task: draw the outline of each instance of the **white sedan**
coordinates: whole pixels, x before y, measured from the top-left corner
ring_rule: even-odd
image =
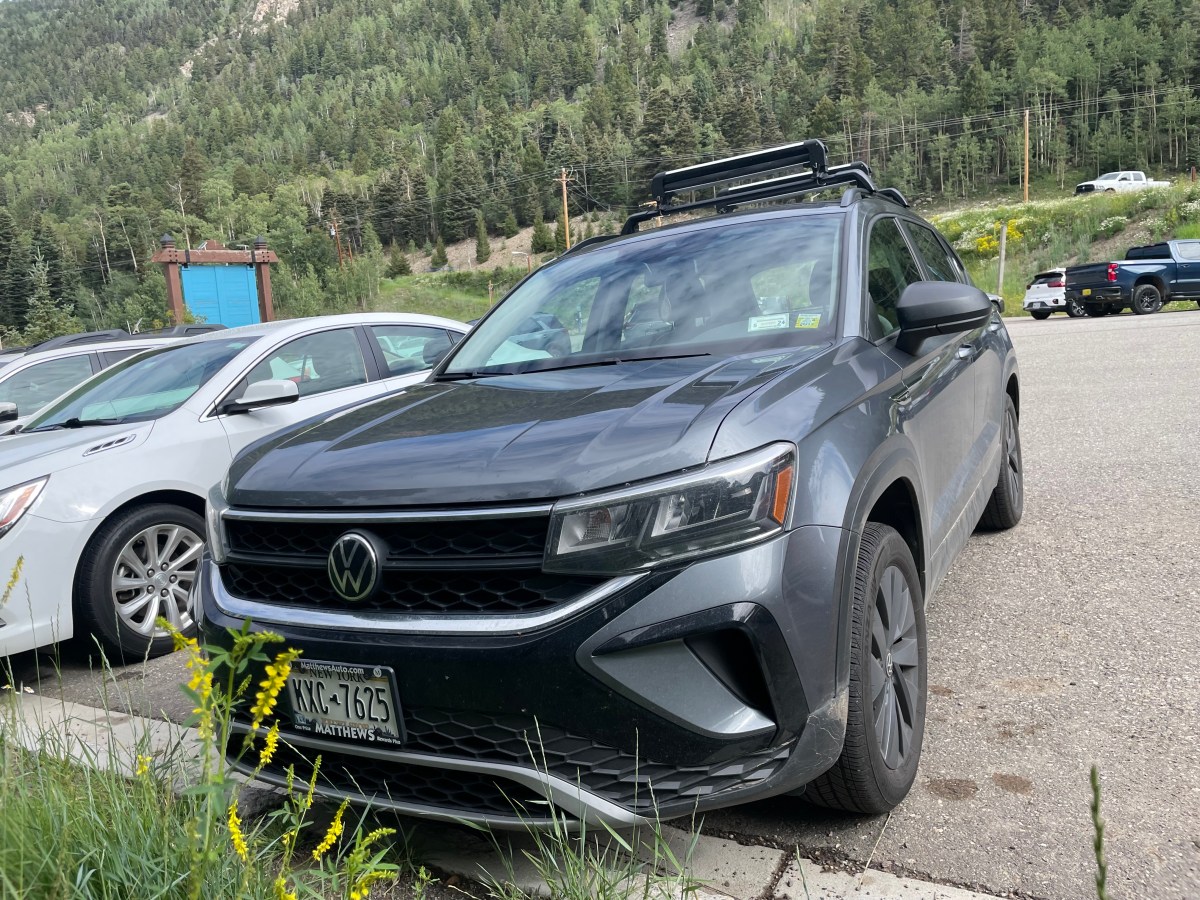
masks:
[[[428,368],[470,329],[462,323],[430,316],[379,313],[291,320],[222,331],[175,343],[120,362],[59,398],[0,444],[0,589],[20,569],[19,579],[0,600],[0,658],[89,632],[114,659],[130,659],[169,651],[172,640],[155,622],[160,615],[185,632],[195,629],[189,595],[203,548],[205,496],[224,474],[234,454],[252,442],[286,426],[425,380]]]

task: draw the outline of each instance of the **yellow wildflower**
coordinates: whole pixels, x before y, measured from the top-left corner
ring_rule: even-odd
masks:
[[[389,872],[375,871],[373,870],[366,873],[357,879],[352,886],[349,894],[350,900],[366,900],[369,896],[372,885],[377,881],[395,878],[394,874]]]
[[[274,896],[275,900],[297,900],[297,895],[293,892],[287,891],[287,881],[282,875],[275,879],[273,886]]]
[[[273,756],[277,748],[279,740],[279,724],[277,720],[268,732],[259,759],[258,767],[260,770],[268,764]],[[289,795],[291,787],[289,782]]]
[[[303,812],[311,808],[315,791],[315,786],[322,759],[321,755],[318,755],[315,761],[312,775],[309,782],[306,796],[303,803]]]
[[[0,598],[0,607],[5,606],[8,602],[12,593],[20,579],[24,563],[24,556],[20,555],[15,564],[10,577]]]
[[[137,758],[136,773],[135,773],[137,777],[142,777],[147,775],[149,771],[149,766],[152,761],[152,756],[146,755],[138,754]]]
[[[336,813],[324,837],[320,843],[312,852],[313,861],[319,861],[324,854],[333,846],[344,830],[343,815],[348,806],[348,801],[343,801]]]
[[[228,825],[233,847],[244,863],[248,861],[249,853],[244,834],[241,828],[241,821],[237,813],[237,801],[235,798],[229,807],[228,818]]]
[[[256,694],[256,698],[250,712],[252,718],[251,731],[256,732],[262,724],[264,719],[272,713],[279,695],[283,688],[290,673],[291,664],[300,654],[300,650],[288,649],[277,655],[275,661],[265,667],[265,677],[260,683],[260,689]]]

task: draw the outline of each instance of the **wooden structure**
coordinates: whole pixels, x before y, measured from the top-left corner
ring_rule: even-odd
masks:
[[[151,259],[163,266],[167,284],[167,298],[174,324],[183,324],[184,302],[181,268],[194,265],[246,265],[254,268],[258,299],[259,312],[261,321],[273,321],[274,315],[269,265],[278,261],[277,255],[267,247],[266,239],[257,237],[251,250],[230,250],[218,241],[207,241],[195,250],[177,248],[173,237],[168,234],[160,239],[161,249]]]

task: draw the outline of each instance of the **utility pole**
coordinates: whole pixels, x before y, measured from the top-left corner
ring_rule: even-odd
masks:
[[[344,259],[339,224],[335,213],[330,220],[330,236],[334,238],[336,243],[339,265],[339,269],[344,269]]]
[[[1024,159],[1023,190],[1024,202],[1028,204],[1029,200],[1030,160],[1029,158],[1030,150],[1029,125],[1030,121],[1030,110],[1027,108],[1024,112]]]
[[[566,168],[562,167],[560,170],[560,175],[559,179],[561,186],[565,236],[566,240],[566,249],[570,249],[571,245],[571,237],[567,199],[567,192],[568,176]]]

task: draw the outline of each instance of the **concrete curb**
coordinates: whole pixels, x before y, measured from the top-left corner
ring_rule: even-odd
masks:
[[[828,870],[791,852],[690,833],[664,824],[660,830],[661,840],[680,861],[685,860],[686,879],[703,887],[686,891],[678,879],[656,878],[639,885],[630,884],[631,896],[657,898],[694,898],[698,900],[960,900],[994,900],[993,896],[870,870],[856,874]],[[165,721],[124,714],[62,700],[14,691],[10,696],[14,728],[3,730],[4,738],[30,750],[132,778],[139,754],[159,758],[180,758],[200,766],[200,748],[193,729]],[[533,896],[550,896],[550,888],[527,854],[537,847],[529,836],[518,833],[491,836],[461,828],[423,823],[420,828],[424,862],[448,873],[475,881],[506,880]],[[280,804],[282,792],[259,782],[244,785],[239,802],[244,815],[256,816]],[[651,843],[629,832],[621,835],[633,847],[640,847],[643,862],[649,861]]]

